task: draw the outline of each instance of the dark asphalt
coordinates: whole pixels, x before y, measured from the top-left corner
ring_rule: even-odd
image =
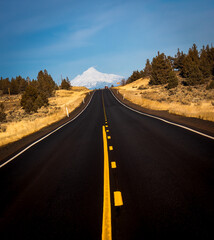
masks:
[[[0,239],[73,239],[100,239],[102,223],[103,174],[103,149],[102,126],[104,122],[104,118],[100,91],[96,93],[87,109],[75,120],[39,143],[31,148],[12,162],[0,169],[0,186],[1,192],[0,213],[1,217],[0,228]]]
[[[117,169],[110,169],[113,240],[150,239],[214,239],[214,141],[194,133],[142,115],[131,111],[118,103],[114,98],[109,90],[96,91],[88,108],[75,120],[28,150],[16,159],[0,169],[0,236],[1,240],[6,239],[101,239],[103,192],[103,157],[102,126],[104,122],[104,117],[102,103],[102,91],[104,97],[104,101],[111,139],[107,143],[113,146],[113,151],[109,152],[109,161],[116,161]],[[122,192],[124,205],[118,209],[113,206],[113,193],[116,189]]]

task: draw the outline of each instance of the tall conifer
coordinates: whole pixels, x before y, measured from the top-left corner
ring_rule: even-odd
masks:
[[[211,61],[209,60],[207,51],[203,45],[202,51],[201,49],[200,60],[199,69],[200,69],[203,75],[203,77],[207,78],[207,77],[211,76],[212,72],[212,70]]]
[[[149,59],[147,59],[146,62],[145,67],[142,72],[142,76],[144,77],[148,77],[151,76],[152,66]]]
[[[178,81],[176,76],[172,68],[170,61],[164,54],[165,53],[160,54],[158,51],[158,57],[157,55],[154,59],[153,57],[152,66],[151,77],[150,84],[152,85],[167,84],[168,82],[168,88],[176,87],[178,85]]]
[[[186,82],[185,80],[186,85],[194,85],[201,84],[204,82],[202,73],[199,67],[200,65],[199,53],[198,52],[197,47],[194,43],[192,47],[192,48],[189,49],[188,53],[185,57],[183,61],[183,66],[181,70],[180,75],[184,78],[186,78]]]

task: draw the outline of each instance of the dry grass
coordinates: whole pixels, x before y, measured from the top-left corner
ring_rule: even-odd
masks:
[[[57,90],[54,97],[49,98],[49,106],[46,108],[42,107],[37,113],[31,114],[26,114],[20,105],[20,95],[10,97],[10,99],[6,96],[1,97],[0,102],[3,102],[5,106],[7,117],[7,122],[1,124],[0,141],[0,147],[11,142],[16,141],[28,135],[37,131],[46,126],[58,121],[63,118],[67,115],[66,106],[69,112],[70,112],[79,106],[85,97],[89,90],[85,88],[79,89],[70,90]]]
[[[171,113],[188,117],[194,117],[210,121],[214,121],[214,90],[206,90],[206,85],[196,86],[198,87],[192,87],[184,86],[179,83],[178,87],[174,89],[168,90],[163,86],[149,86],[149,78],[145,79],[140,79],[132,83],[117,88],[120,93],[127,99],[134,103],[146,108],[156,110],[165,110]]]

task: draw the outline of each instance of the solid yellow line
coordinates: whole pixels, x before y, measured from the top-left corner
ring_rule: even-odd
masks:
[[[112,238],[111,218],[111,206],[110,191],[110,187],[109,168],[109,161],[108,152],[107,139],[106,135],[105,126],[102,127],[103,133],[103,139],[104,157],[104,177],[103,204],[103,212],[102,231],[102,240],[111,240]]]
[[[115,191],[114,194],[114,205],[117,206],[122,206],[123,204],[122,195],[120,191]]]

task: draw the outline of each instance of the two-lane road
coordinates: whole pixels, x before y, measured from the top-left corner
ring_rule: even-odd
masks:
[[[134,112],[121,105],[113,96],[109,90],[96,91],[88,107],[78,118],[32,147],[0,169],[0,233],[1,239],[101,239],[102,231],[103,197],[103,171],[104,163],[102,126],[107,125],[108,145],[114,150],[109,150],[109,159],[111,206],[112,240],[149,239],[178,239],[182,237],[198,239],[212,239],[214,235],[213,231],[214,215],[214,141],[208,138],[186,130]],[[118,208],[114,206],[114,191],[122,192],[123,206]],[[111,168],[111,162],[115,162],[117,168]],[[105,124],[105,113],[107,120],[107,124]]]

